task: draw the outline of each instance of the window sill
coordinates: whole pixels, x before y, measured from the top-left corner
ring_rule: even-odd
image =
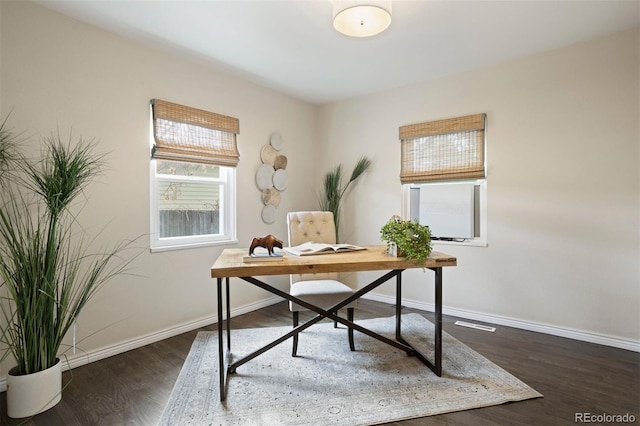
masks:
[[[479,240],[461,241],[448,241],[436,240],[432,240],[432,245],[444,245],[463,246],[484,247],[488,247],[488,242]]]
[[[153,253],[158,252],[162,252],[179,250],[200,248],[207,247],[226,245],[233,245],[239,242],[234,239],[232,240],[210,241],[205,242],[189,243],[169,245],[165,245],[157,244],[150,247],[150,251]]]

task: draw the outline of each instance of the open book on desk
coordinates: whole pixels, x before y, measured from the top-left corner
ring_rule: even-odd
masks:
[[[324,254],[347,252],[363,250],[367,248],[350,244],[331,244],[307,242],[300,245],[292,247],[287,247],[283,250],[291,254],[299,256],[304,256]]]

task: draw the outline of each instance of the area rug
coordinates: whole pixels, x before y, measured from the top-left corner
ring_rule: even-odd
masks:
[[[291,356],[291,339],[238,368],[235,374],[230,375],[226,401],[219,402],[219,389],[217,332],[199,332],[182,369],[160,420],[159,425],[346,425],[369,425],[489,406],[541,397],[538,392],[443,331],[443,375],[438,377],[415,357],[410,357],[404,352],[361,333],[355,332],[356,351],[350,352],[345,326],[334,328],[331,322],[315,324],[300,334],[297,358]],[[232,352],[236,358],[248,353],[290,331],[289,327],[232,330]],[[433,360],[433,324],[418,314],[402,315],[402,337]],[[379,318],[355,322],[392,339],[395,334],[395,318]]]

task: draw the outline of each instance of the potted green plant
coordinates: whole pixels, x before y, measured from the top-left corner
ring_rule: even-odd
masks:
[[[340,208],[342,199],[347,189],[351,183],[355,181],[370,167],[372,162],[366,156],[362,156],[355,165],[350,177],[346,184],[343,183],[342,164],[335,166],[331,171],[326,173],[323,179],[323,184],[319,198],[320,209],[323,211],[329,211],[333,213],[336,232],[336,242],[339,242]]]
[[[89,251],[90,244],[70,207],[86,186],[103,168],[103,156],[94,154],[94,144],[80,139],[73,147],[71,141],[64,143],[57,134],[44,139],[42,158],[30,159],[20,153],[18,137],[6,129],[6,119],[0,126],[0,362],[12,355],[16,363],[7,376],[7,409],[9,417],[29,417],[50,408],[61,399],[61,384],[60,351],[64,338],[87,303],[106,282],[123,272],[134,257],[122,258],[118,255],[132,242],[120,242],[113,248],[93,253]],[[39,381],[43,376],[50,381],[44,384]]]
[[[409,259],[414,259],[422,264],[429,256],[431,252],[431,233],[428,226],[419,224],[417,221],[405,220],[394,214],[380,229],[381,239],[387,243],[387,248],[390,253],[400,257],[405,257]]]

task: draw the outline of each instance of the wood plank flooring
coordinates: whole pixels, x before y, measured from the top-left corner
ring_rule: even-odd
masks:
[[[576,425],[576,413],[622,415],[628,413],[636,417],[635,424],[640,423],[640,354],[624,350],[500,326],[492,333],[456,326],[454,317],[444,316],[444,330],[543,394],[544,398],[393,423],[401,426],[437,425]],[[25,421],[9,419],[6,414],[6,393],[0,394],[0,424],[34,426],[153,425],[157,423],[197,331],[193,331],[75,369],[63,374],[63,382],[68,384],[64,390],[62,402],[48,411]],[[233,328],[244,328],[291,325],[290,314],[284,302],[232,319]],[[361,300],[356,311],[356,320],[394,315],[394,306],[367,300]],[[432,313],[404,308],[403,313],[418,312],[433,321]],[[203,329],[216,330],[215,325]],[[356,339],[368,337],[356,334]]]

